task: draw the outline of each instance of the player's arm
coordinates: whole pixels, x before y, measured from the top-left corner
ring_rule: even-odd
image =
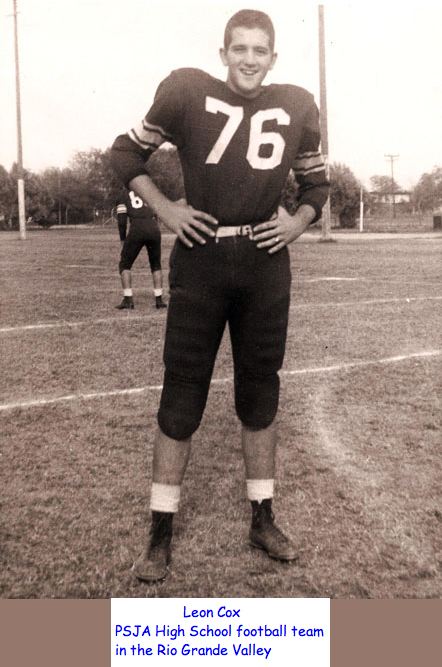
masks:
[[[116,211],[119,234],[121,245],[123,245],[126,238],[127,232],[128,220],[127,209],[125,204],[118,204]]]
[[[167,198],[153,182],[146,173],[137,175],[129,183],[129,188],[144,200],[169,229],[177,235],[183,243],[189,247],[193,247],[192,240],[205,245],[205,239],[199,232],[214,237],[215,233],[206,223],[217,225],[217,220],[207,213],[195,209],[182,200],[174,202]]]
[[[296,180],[299,186],[298,195],[298,206],[308,205],[314,209],[315,213],[312,223],[320,219],[323,207],[327,201],[330,186],[327,176],[326,164],[320,149],[320,139],[319,112],[312,97],[304,118],[303,131],[293,166]]]
[[[182,242],[189,247],[193,247],[192,239],[201,244],[205,244],[205,239],[199,232],[212,236],[215,234],[204,222],[216,225],[217,220],[205,212],[196,210],[184,202],[173,202],[164,195],[154,183],[146,171],[145,164],[155,148],[151,147],[144,148],[140,144],[146,135],[142,135],[140,129],[135,135],[143,137],[139,143],[127,135],[120,135],[115,141],[111,150],[111,163],[116,176],[131,190],[145,202],[172,232],[176,233]]]
[[[154,103],[145,118],[126,134],[118,136],[111,149],[111,164],[116,175],[127,187],[144,200],[171,231],[177,234],[183,243],[189,247],[193,246],[192,240],[202,244],[206,242],[200,232],[213,237],[214,233],[205,223],[216,225],[217,221],[211,216],[204,212],[196,210],[184,202],[172,202],[158,189],[149,176],[145,167],[146,162],[154,151],[164,142],[171,142],[178,146],[183,144],[183,111],[182,107],[184,79],[176,71],[161,83],[156,94]]]
[[[260,224],[255,227],[253,237],[256,242],[258,248],[268,248],[269,255],[274,253],[296,240],[309,226],[315,220],[316,214],[316,210],[308,204],[304,204],[299,206],[294,215],[290,215],[282,206],[279,206],[277,214],[269,221]]]
[[[281,205],[274,219],[256,226],[254,235],[258,248],[268,248],[268,252],[272,254],[297,239],[307,228],[321,217],[322,209],[327,200],[329,192],[329,186],[324,159],[319,149],[320,143],[319,117],[317,108],[312,99],[304,120],[303,133],[294,164],[295,177],[299,187],[298,196],[298,208],[292,217]]]

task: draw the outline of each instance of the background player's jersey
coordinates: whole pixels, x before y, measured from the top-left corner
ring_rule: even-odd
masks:
[[[115,141],[112,152],[114,167],[126,183],[139,174],[145,173],[144,162],[163,142],[168,141],[178,146],[183,171],[187,202],[197,209],[211,214],[223,225],[233,225],[268,220],[277,209],[283,188],[290,169],[294,169],[300,188],[300,204],[309,204],[314,207],[318,217],[328,194],[328,186],[323,159],[319,151],[320,134],[317,109],[311,94],[301,88],[290,85],[272,85],[263,87],[255,99],[247,99],[234,92],[223,82],[197,69],[182,69],[175,71],[160,84],[153,105],[140,125]]]
[[[126,197],[117,204],[116,212],[120,239],[125,241],[127,230],[128,219],[132,225],[141,225],[148,230],[153,232],[158,230],[158,225],[156,217],[151,208],[139,197],[133,191],[129,191]]]

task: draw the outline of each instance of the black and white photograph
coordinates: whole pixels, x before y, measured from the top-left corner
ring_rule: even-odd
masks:
[[[2,0],[0,7],[0,89],[2,93],[0,136],[0,471],[0,598],[16,599],[221,598],[440,599],[442,595],[442,81],[442,4],[305,2],[217,0]]]

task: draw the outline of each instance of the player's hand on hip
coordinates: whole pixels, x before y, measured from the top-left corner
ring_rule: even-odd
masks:
[[[193,240],[202,245],[206,244],[206,240],[202,234],[212,237],[216,236],[214,230],[206,224],[217,225],[218,221],[212,216],[203,211],[199,211],[187,204],[186,200],[182,199],[175,202],[171,202],[167,215],[162,218],[167,227],[177,234],[178,238],[189,248],[193,247]]]
[[[254,227],[253,234],[253,240],[257,242],[257,248],[268,248],[269,255],[275,253],[299,237],[305,230],[310,223],[305,218],[297,215],[292,216],[280,205],[277,213],[271,220],[261,223]]]

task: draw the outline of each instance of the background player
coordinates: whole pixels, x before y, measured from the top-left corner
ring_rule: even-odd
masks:
[[[166,577],[170,553],[173,517],[178,508],[181,485],[190,454],[191,436],[199,426],[206,403],[214,363],[225,325],[229,325],[234,365],[235,408],[242,425],[242,449],[245,463],[247,494],[252,506],[251,544],[282,560],[294,560],[297,556],[295,545],[275,524],[272,508],[275,467],[275,417],[279,403],[279,372],[284,357],[290,295],[290,264],[287,246],[318,218],[329,193],[325,167],[319,149],[320,135],[317,109],[311,93],[293,85],[260,85],[276,60],[273,25],[269,17],[260,11],[243,10],[234,15],[226,26],[221,58],[228,71],[226,83],[196,69],[178,69],[160,84],[153,105],[141,124],[116,139],[111,152],[115,173],[150,205],[177,237],[170,261],[170,299],[164,353],[165,375],[158,417],[159,426],[154,446],[151,500],[152,519],[148,549],[134,565],[135,574],[140,580],[152,581]],[[145,160],[166,140],[178,146],[186,192],[186,202],[171,202],[153,183],[145,171]],[[294,169],[299,186],[299,206],[293,217],[278,204],[290,169]]]
[[[123,291],[123,301],[115,308],[120,309],[134,309],[131,269],[133,264],[142,248],[146,247],[153,279],[153,284],[156,309],[167,308],[162,299],[163,290],[162,285],[161,250],[161,234],[155,214],[132,190],[128,194],[124,202],[120,202],[117,207],[117,219],[120,238],[122,245],[119,269]],[[130,226],[128,235],[127,231],[128,221]]]

